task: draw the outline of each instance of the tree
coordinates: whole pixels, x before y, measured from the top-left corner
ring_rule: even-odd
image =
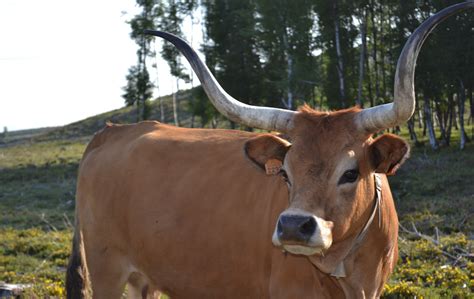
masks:
[[[324,80],[322,80],[322,91],[327,98],[329,108],[341,108],[349,106],[354,103],[354,92],[357,88],[357,80],[358,76],[357,67],[356,51],[353,45],[358,34],[358,30],[353,21],[352,15],[354,15],[355,8],[355,4],[345,1],[327,1],[319,0],[315,2],[314,10],[317,16],[319,31],[318,39],[324,58]]]
[[[360,6],[358,14],[361,40],[360,46],[359,61],[359,72],[358,89],[356,103],[359,107],[363,108],[363,101],[362,97],[363,91],[363,86],[365,70],[366,53],[367,45],[367,9],[365,5],[361,7]]]
[[[137,121],[147,119],[149,112],[146,103],[152,97],[153,93],[152,89],[153,85],[150,80],[149,74],[147,68],[147,57],[151,56],[155,53],[150,48],[151,37],[145,36],[142,31],[146,29],[154,28],[154,22],[156,18],[155,0],[137,0],[136,3],[142,9],[141,13],[135,16],[129,23],[132,30],[130,37],[138,44],[137,57],[137,65],[130,68],[127,77],[126,75],[127,84],[123,89],[125,93],[123,95],[127,106],[136,105],[137,107]]]
[[[218,80],[227,92],[234,97],[246,103],[253,104],[259,104],[262,97],[262,81],[264,76],[259,56],[257,52],[257,37],[255,11],[255,2],[252,0],[233,0],[213,1],[207,0],[203,2],[205,13],[205,23],[207,31],[205,36],[206,44],[203,48],[206,58],[207,64]]]
[[[359,0],[350,1],[298,0],[204,0],[200,3],[204,12],[205,43],[202,47],[206,57],[206,63],[224,88],[233,96],[246,103],[294,109],[305,102],[324,104],[331,109],[346,107],[356,104],[363,107],[365,99],[372,106],[392,101],[394,73],[398,55],[411,33],[429,16],[458,0],[441,1]],[[474,110],[473,102],[474,78],[474,31],[472,31],[473,15],[470,10],[450,18],[443,23],[430,35],[422,49],[417,63],[416,78],[417,101],[415,115],[407,125],[411,138],[417,142],[416,124],[430,135],[430,140],[434,147],[450,144],[451,128],[465,131],[464,123],[471,121]],[[170,0],[164,4],[156,5],[161,7],[160,28],[182,36],[181,25],[184,17],[190,14],[197,5],[196,1]],[[199,87],[193,93],[195,99],[188,105],[194,115],[200,116],[202,126],[220,116]],[[172,74],[177,78],[177,90],[181,80],[189,80],[189,76],[180,62],[179,53],[171,44],[165,44],[161,54],[170,64]],[[464,117],[465,102],[470,103],[470,117]],[[460,134],[462,145],[470,140],[465,132]],[[175,96],[175,121],[178,125],[176,94]],[[139,69],[133,69],[132,74],[139,73]]]
[[[153,86],[150,81],[148,72],[146,68],[141,68],[138,66],[133,66],[129,68],[129,72],[126,77],[127,81],[127,85],[123,88],[125,92],[123,95],[127,106],[137,105],[137,121],[143,120],[147,118],[149,111],[145,106],[146,100],[152,97],[153,93],[152,90]]]
[[[181,26],[183,21],[183,17],[188,14],[192,14],[192,12],[195,8],[197,4],[195,0],[170,0],[164,7],[164,13],[160,20],[160,29],[179,36],[183,36]],[[178,94],[180,89],[179,84],[180,80],[186,81],[186,83],[190,81],[190,76],[185,71],[180,59],[180,53],[171,43],[164,43],[161,52],[162,57],[167,61],[170,68],[171,75],[176,78],[176,91],[173,95],[173,116],[175,125],[179,127],[180,123],[179,121]]]
[[[313,3],[308,0],[291,1],[287,0],[260,0],[256,2],[258,15],[257,22],[259,26],[258,37],[258,45],[260,49],[264,79],[263,83],[263,96],[265,105],[274,106],[282,106],[287,109],[294,109],[298,103],[309,102],[314,99],[314,89],[319,79],[317,60],[312,53],[315,48],[315,43],[313,30],[315,21],[312,9]]]

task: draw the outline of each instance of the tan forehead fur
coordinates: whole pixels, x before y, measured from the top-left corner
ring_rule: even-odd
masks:
[[[326,155],[333,156],[338,151],[360,146],[367,141],[371,136],[364,132],[358,132],[355,128],[355,116],[362,110],[357,107],[331,112],[321,112],[313,109],[305,105],[299,109],[300,113],[295,116],[293,129],[289,133],[292,144],[300,150],[309,150],[318,155]]]

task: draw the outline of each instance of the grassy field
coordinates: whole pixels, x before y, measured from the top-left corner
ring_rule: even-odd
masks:
[[[33,285],[27,292],[40,297],[64,297],[64,273],[70,249],[74,208],[75,181],[80,158],[92,132],[101,127],[107,119],[127,121],[134,116],[132,108],[112,112],[61,128],[53,128],[21,134],[12,132],[8,138],[4,138],[0,144],[0,281],[15,283],[24,283]],[[397,174],[390,179],[402,227],[400,233],[400,257],[397,269],[386,288],[384,298],[474,298],[474,240],[474,144],[470,143],[464,151],[459,151],[455,145],[435,152],[426,147],[413,148],[411,157]]]

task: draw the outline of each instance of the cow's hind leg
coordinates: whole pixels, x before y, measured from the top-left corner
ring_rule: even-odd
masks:
[[[160,298],[160,292],[154,291],[144,276],[137,272],[132,272],[128,280],[128,299],[156,299]]]
[[[107,250],[102,250],[102,252],[95,252],[95,254],[87,254],[87,263],[89,271],[91,285],[93,297],[95,299],[108,299],[121,298],[128,278],[130,273],[130,270],[125,261],[118,255],[111,252],[103,252]]]

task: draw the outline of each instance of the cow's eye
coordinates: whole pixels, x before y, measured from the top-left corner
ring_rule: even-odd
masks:
[[[338,183],[338,184],[351,183],[355,182],[357,179],[359,175],[359,173],[357,169],[353,169],[345,172],[340,179]]]
[[[288,176],[285,170],[284,169],[280,169],[279,173],[283,178],[285,182],[289,185],[291,185],[290,181],[289,180]]]

